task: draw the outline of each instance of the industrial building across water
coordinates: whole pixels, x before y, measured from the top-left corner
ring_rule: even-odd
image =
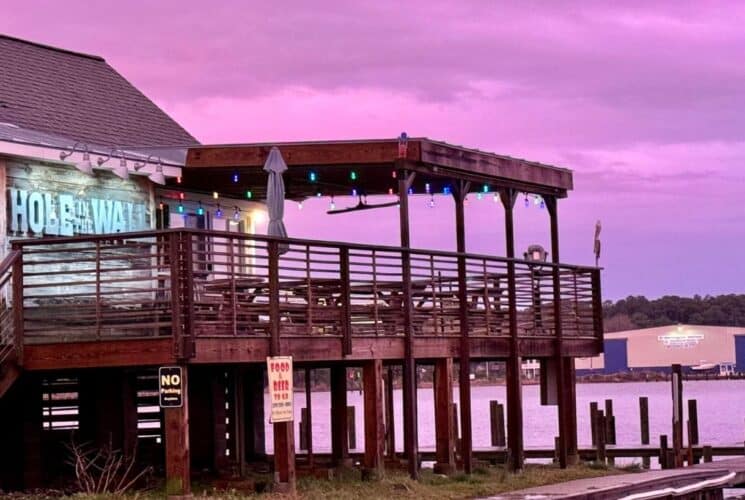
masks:
[[[684,370],[690,372],[717,373],[724,376],[745,372],[745,327],[702,326],[698,325],[672,325],[610,333],[604,335],[604,353],[590,358],[577,358],[576,363],[577,375],[626,373],[627,372],[668,372],[672,364],[681,364]]]

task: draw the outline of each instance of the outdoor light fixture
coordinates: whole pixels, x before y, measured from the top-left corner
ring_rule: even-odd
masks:
[[[163,167],[162,163],[159,159],[155,172],[149,176],[150,181],[156,184],[163,185],[167,182],[166,181],[163,171]]]
[[[77,151],[79,144],[81,147],[81,151],[83,154],[82,161],[78,163],[78,162],[75,163],[75,167],[82,172],[88,175],[93,175],[93,168],[92,164],[90,160],[90,155],[88,145],[80,142],[76,142],[70,151],[64,151],[60,152],[60,159],[64,160],[75,153]]]
[[[150,161],[151,159],[156,158],[158,160],[153,173],[149,174],[149,180],[155,184],[164,185],[166,182],[161,158],[152,154],[147,157],[146,161],[140,162],[135,162],[134,167],[135,171],[138,171],[145,167]]]
[[[127,161],[124,156],[124,152],[120,150],[121,154],[119,164],[112,169],[112,173],[121,179],[125,180],[129,178],[129,171]]]

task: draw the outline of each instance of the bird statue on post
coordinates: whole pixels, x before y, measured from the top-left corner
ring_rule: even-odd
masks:
[[[600,220],[597,220],[595,227],[594,246],[595,262],[595,266],[598,266],[599,259],[601,252],[601,244],[600,235],[602,228]]]

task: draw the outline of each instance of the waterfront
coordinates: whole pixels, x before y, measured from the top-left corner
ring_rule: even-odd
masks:
[[[590,446],[589,403],[596,400],[602,408],[605,399],[613,399],[616,422],[617,441],[619,445],[636,445],[640,443],[640,428],[638,398],[646,395],[649,399],[650,436],[652,444],[658,444],[661,433],[671,436],[671,390],[669,382],[635,382],[629,383],[577,384],[577,407],[578,441],[580,446]],[[699,431],[701,444],[720,445],[742,443],[745,439],[745,399],[731,396],[745,393],[745,380],[712,380],[708,381],[688,381],[684,383],[684,398],[698,400]],[[558,431],[556,406],[540,406],[539,385],[524,385],[523,390],[524,420],[524,434],[526,447],[552,447]],[[474,449],[490,447],[489,400],[506,401],[505,386],[472,386]],[[330,392],[313,392],[312,397],[314,450],[318,452],[330,452]],[[418,391],[418,420],[419,444],[421,449],[434,449],[434,420],[433,389],[421,387]],[[348,404],[355,407],[356,425],[356,446],[352,451],[363,451],[364,445],[362,398],[359,391],[348,391]],[[397,389],[394,393],[396,437],[397,450],[403,451],[401,391]],[[305,406],[305,393],[295,392],[295,426],[300,420],[300,409]],[[272,452],[272,426],[267,424],[267,451]],[[458,402],[458,388],[454,387],[454,401]],[[295,430],[296,445],[299,450],[299,433]]]

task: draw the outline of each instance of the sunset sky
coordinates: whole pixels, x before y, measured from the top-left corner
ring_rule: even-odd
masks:
[[[323,139],[390,138],[407,133],[571,168],[575,173],[575,190],[559,206],[563,262],[591,264],[594,221],[602,220],[604,298],[615,299],[630,295],[743,293],[745,282],[745,30],[745,4],[732,2],[565,2],[439,2],[434,0],[402,2],[97,1],[1,0],[0,33],[100,55],[204,143],[254,142]],[[396,208],[335,217],[325,216],[328,200],[310,200],[301,211],[288,206],[288,231],[294,236],[396,244],[398,235]],[[412,200],[414,246],[454,249],[453,203],[443,197],[430,209],[427,197]],[[468,250],[504,255],[503,218],[499,205],[470,198],[467,210]],[[534,241],[548,247],[548,214],[533,206],[525,209],[520,198],[516,218],[519,253]],[[335,200],[340,207],[353,202],[349,200]]]

